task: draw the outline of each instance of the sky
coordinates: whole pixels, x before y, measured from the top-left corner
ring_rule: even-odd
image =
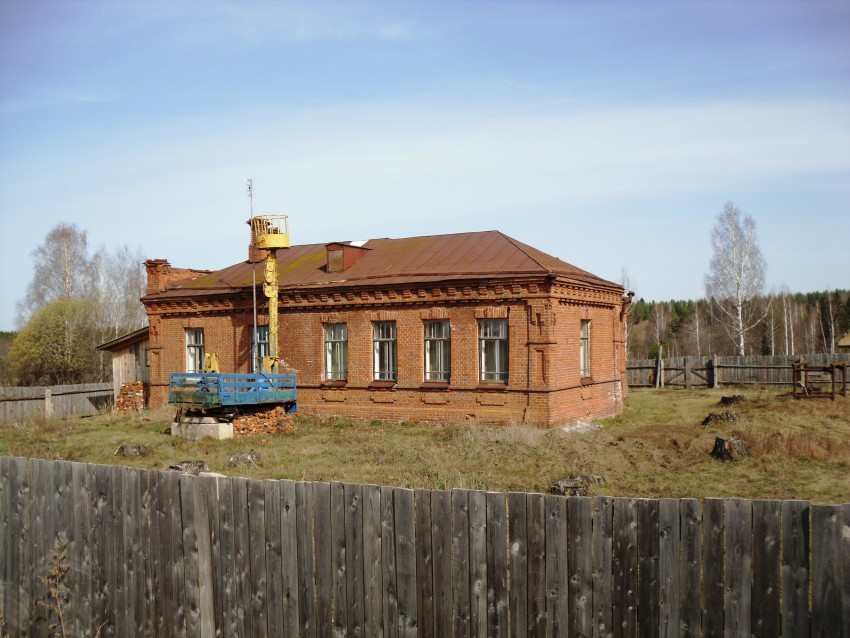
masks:
[[[165,258],[178,267],[219,269],[247,258],[249,205],[245,180],[253,179],[255,214],[287,213],[293,244],[497,230],[611,281],[627,280],[638,299],[702,298],[711,252],[710,231],[727,200],[754,218],[767,268],[766,291],[850,288],[850,7],[846,0],[727,0],[533,1],[305,2],[0,0],[0,330],[15,329],[15,307],[38,270],[31,254],[54,225],[71,222],[87,232],[90,248],[140,248],[145,258]]]

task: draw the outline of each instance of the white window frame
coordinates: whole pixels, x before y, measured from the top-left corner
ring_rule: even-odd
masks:
[[[591,320],[582,319],[580,326],[580,376],[583,378],[591,378],[590,338],[591,332]]]
[[[450,379],[451,357],[451,328],[449,320],[430,320],[424,322],[424,380],[429,381],[449,383]]]
[[[347,323],[336,323],[334,324],[323,324],[325,370],[324,375],[325,381],[346,381],[348,377],[348,328]]]
[[[204,332],[203,328],[185,328],[185,360],[187,373],[203,373],[205,348],[204,343]]]
[[[480,319],[479,324],[479,381],[485,383],[508,383],[509,373],[509,336],[507,319]]]
[[[397,361],[397,329],[395,321],[379,321],[373,323],[373,380],[378,381],[397,381],[398,370]]]
[[[252,370],[256,373],[261,367],[260,362],[264,359],[262,358],[270,355],[269,329],[268,325],[256,325],[252,331],[252,352],[254,357],[252,361]]]

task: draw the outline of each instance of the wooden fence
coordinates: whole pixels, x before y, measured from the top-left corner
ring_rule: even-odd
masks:
[[[107,383],[25,387],[0,387],[0,422],[24,421],[38,417],[53,418],[68,418],[95,415],[113,402],[113,383]]]
[[[660,370],[658,359],[628,360],[627,365],[627,378],[629,387],[655,387],[660,371],[661,385],[665,387],[689,388],[694,387],[719,387],[725,385],[758,385],[791,388],[795,383],[792,366],[797,360],[818,364],[850,362],[850,354],[812,354],[814,355],[685,357],[665,358],[661,360]],[[828,378],[813,377],[810,381],[825,388],[829,383]]]
[[[40,601],[50,602],[44,580],[50,566],[50,551],[67,543],[67,635],[134,636],[533,636],[850,636],[850,505],[815,505],[805,501],[702,499],[568,498],[543,494],[413,490],[369,485],[200,477],[119,467],[0,457],[0,600],[6,633],[44,637],[55,617]]]

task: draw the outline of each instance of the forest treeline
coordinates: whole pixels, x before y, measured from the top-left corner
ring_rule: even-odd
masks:
[[[759,296],[754,299],[754,304],[764,318],[758,325],[747,333],[745,347],[747,355],[786,355],[836,352],[837,343],[850,328],[850,290],[838,290],[803,293],[784,292]],[[641,298],[631,304],[628,316],[629,325],[627,341],[628,359],[655,358],[662,346],[664,357],[727,355],[737,354],[737,345],[726,324],[717,317],[711,303],[707,299],[691,300],[647,301]]]

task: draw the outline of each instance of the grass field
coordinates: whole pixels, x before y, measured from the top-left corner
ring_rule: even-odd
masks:
[[[496,428],[466,424],[424,425],[329,418],[296,417],[294,432],[238,437],[232,440],[191,442],[166,435],[173,411],[161,410],[133,416],[104,415],[85,419],[0,426],[0,454],[164,469],[176,461],[205,460],[212,471],[255,478],[284,478],[318,481],[332,480],[442,489],[457,487],[503,491],[546,491],[553,480],[587,474],[602,476],[606,484],[592,486],[591,494],[657,497],[698,497],[797,498],[829,503],[850,502],[850,398],[793,400],[788,392],[728,389],[720,390],[632,390],[622,415],[574,430],[540,430],[524,426]],[[731,434],[745,441],[751,455],[739,461],[721,462],[709,456],[716,436]],[[234,452],[255,450],[263,457],[260,468],[228,469],[227,460]],[[155,452],[146,458],[126,458],[113,455],[121,443],[150,444]],[[739,421],[705,428],[699,424],[710,412],[736,412]],[[735,393],[745,395],[746,401],[730,408],[718,407],[720,397]]]

